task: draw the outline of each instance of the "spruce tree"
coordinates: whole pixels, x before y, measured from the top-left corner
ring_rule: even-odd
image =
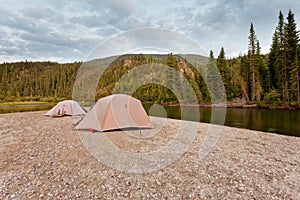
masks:
[[[287,69],[286,62],[287,64],[286,51],[287,47],[286,43],[285,30],[284,25],[285,27],[284,18],[284,17],[281,11],[280,11],[279,15],[279,19],[277,28],[279,45],[279,51],[277,57],[276,65],[277,71],[277,78],[279,82],[279,89],[281,93],[282,97],[283,100],[287,101],[288,97],[288,91],[287,86],[288,78],[287,73],[288,75]]]
[[[248,102],[250,99],[251,88],[250,81],[250,72],[249,55],[245,55],[241,57],[240,75],[241,79],[241,83],[240,83],[242,91],[242,98],[247,100]]]
[[[278,73],[277,66],[277,61],[279,53],[279,47],[280,49],[278,38],[278,33],[276,29],[273,36],[273,38],[272,43],[268,59],[268,67],[269,73],[268,82],[269,90],[278,89],[279,89],[279,85],[277,77],[277,71]]]
[[[214,54],[212,50],[210,50],[210,59],[214,60]]]
[[[291,91],[295,101],[297,101],[298,104],[300,104],[300,65],[298,55],[298,51],[299,51],[300,51],[300,47],[298,47],[298,50],[296,53],[295,59],[293,63],[293,67],[291,75]]]
[[[251,99],[252,101],[259,100],[260,93],[259,89],[259,85],[257,80],[259,75],[258,76],[257,63],[257,58],[258,56],[256,52],[257,48],[257,37],[255,33],[254,27],[252,22],[251,21],[250,28],[250,34],[248,38],[249,39],[248,50],[249,59],[251,78]]]
[[[258,76],[256,83],[257,88],[256,92],[257,98],[258,96],[257,100],[260,101],[262,93],[267,92],[268,92],[268,75],[267,70],[263,62],[263,57],[260,52],[261,52],[261,49],[259,41],[257,39],[256,46],[256,61],[258,70],[257,71],[257,78]]]
[[[207,80],[206,84],[208,88],[208,90],[210,94],[210,98],[211,102],[217,102],[220,100],[224,99],[224,97],[222,95],[223,83],[222,78],[223,77],[219,76],[220,71],[217,67],[212,59],[210,59],[207,64]]]
[[[216,64],[222,78],[223,83],[226,91],[226,95],[227,94],[229,86],[228,71],[227,61],[225,57],[225,52],[223,47],[222,47],[218,56],[217,61],[216,59]]]
[[[292,80],[295,81],[297,80],[293,77],[290,76],[294,75],[292,73],[293,71],[295,76],[297,73],[297,62],[298,62],[297,55],[297,47],[299,40],[298,32],[296,28],[296,23],[294,17],[294,15],[291,10],[289,10],[287,18],[287,22],[285,26],[285,30],[286,52],[286,65],[285,78],[286,76],[285,88],[287,91],[287,100],[289,101],[291,97],[295,96],[294,95],[292,90],[291,92]]]

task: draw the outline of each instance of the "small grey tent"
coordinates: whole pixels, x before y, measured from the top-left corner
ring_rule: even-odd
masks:
[[[69,100],[65,100],[63,101],[62,101],[57,104],[50,110],[45,114],[43,115],[47,116],[56,117],[67,115],[75,116],[76,115],[82,115],[86,114],[86,112],[80,105],[77,101]]]

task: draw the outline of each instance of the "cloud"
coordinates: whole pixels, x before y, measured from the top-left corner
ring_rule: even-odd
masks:
[[[46,20],[51,22],[54,18],[55,20],[58,14],[54,12],[54,10],[48,7],[36,8],[38,7],[26,7],[22,12],[23,16],[26,16],[27,18],[31,18],[35,20]]]
[[[56,58],[60,60],[83,60],[93,48],[107,39],[130,30],[145,27],[154,27],[172,30],[191,38],[208,51],[212,49],[216,56],[223,45],[227,56],[236,56],[242,52],[246,52],[247,48],[250,22],[254,23],[255,30],[264,52],[268,52],[274,30],[277,24],[279,10],[286,14],[290,7],[295,14],[296,20],[300,24],[298,13],[300,13],[300,2],[292,0],[275,0],[271,2],[266,0],[241,1],[231,0],[220,0],[204,1],[188,0],[183,3],[169,0],[152,1],[126,0],[89,0],[85,1],[53,0],[22,2],[14,0],[0,3],[0,31],[1,35],[0,42],[0,62],[16,59],[51,59]],[[138,36],[147,41],[147,34]]]
[[[134,7],[130,1],[124,0],[121,1],[117,0],[109,0],[111,1],[103,0],[88,0],[86,5],[89,9],[89,11],[98,13],[104,10],[120,19],[122,18],[126,18],[128,16],[134,11]]]

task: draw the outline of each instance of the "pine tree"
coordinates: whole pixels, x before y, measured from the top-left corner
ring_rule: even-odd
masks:
[[[224,99],[225,97],[222,96],[223,92],[222,91],[223,87],[223,83],[222,78],[219,73],[221,72],[219,70],[212,59],[211,58],[207,64],[207,76],[206,85],[207,85],[210,96],[211,103],[212,102],[217,102]]]
[[[257,100],[259,101],[261,100],[261,96],[264,92],[268,92],[268,74],[267,70],[264,65],[262,56],[260,52],[261,52],[261,49],[259,41],[257,39],[256,46],[256,60],[258,71],[257,69],[257,74],[256,76],[258,77],[256,83],[257,88],[256,92],[257,98],[258,96]]]
[[[279,17],[278,25],[276,29],[278,36],[279,50],[276,61],[277,74],[276,78],[277,77],[279,84],[279,89],[282,95],[282,99],[286,101],[287,101],[288,97],[288,91],[287,87],[288,77],[287,75],[288,73],[286,65],[287,61],[286,54],[287,45],[286,47],[285,27],[284,29],[285,24],[284,21],[284,17],[281,11],[280,10]]]
[[[176,71],[178,67],[177,64],[178,66],[178,61],[176,59],[173,55],[172,53],[171,53],[167,55],[167,65],[175,69]]]
[[[226,91],[226,95],[228,93],[229,85],[230,85],[229,81],[227,61],[225,57],[225,52],[223,47],[222,47],[218,56],[217,61],[216,59],[216,64],[222,78],[223,83]]]
[[[251,92],[250,77],[250,72],[249,55],[245,55],[241,57],[240,75],[241,79],[240,82],[242,93],[242,94],[243,99],[247,99],[245,100],[248,101],[251,99],[249,97]]]
[[[291,92],[290,91],[292,82],[291,79],[291,72],[295,72],[297,75],[296,71],[298,71],[293,68],[297,68],[297,64],[294,62],[298,62],[297,57],[297,46],[299,41],[298,32],[296,29],[296,25],[294,17],[294,15],[290,9],[287,18],[287,22],[285,26],[285,30],[286,52],[286,67],[285,76],[286,80],[285,85],[285,90],[287,90],[287,100],[289,101],[292,96]]]
[[[251,101],[260,100],[260,85],[258,80],[259,74],[257,68],[257,58],[261,55],[257,54],[257,46],[258,42],[257,37],[255,33],[254,27],[252,22],[251,21],[250,28],[250,34],[248,38],[249,39],[248,50],[249,59],[251,78]]]
[[[212,50],[210,50],[210,59],[214,60],[214,54]]]
[[[277,77],[277,71],[278,73],[277,66],[277,61],[279,53],[279,48],[278,33],[276,29],[273,36],[273,38],[272,43],[268,59],[268,67],[269,73],[268,82],[268,86],[269,86],[268,90],[275,89],[279,89],[279,85]]]
[[[293,64],[293,68],[291,72],[291,91],[294,98],[298,103],[299,105],[300,103],[300,65],[298,55],[298,51],[299,51],[300,51],[300,47],[298,47],[298,50],[296,53],[295,60]]]

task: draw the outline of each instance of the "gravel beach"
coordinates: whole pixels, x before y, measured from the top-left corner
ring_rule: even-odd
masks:
[[[76,131],[74,127],[74,118],[70,117],[53,118],[43,116],[46,111],[5,114],[0,114],[0,199],[140,199],[278,199],[300,199],[300,138],[229,127],[223,127],[220,137],[207,156],[201,159],[198,156],[199,148],[209,128],[209,124],[195,122],[198,126],[195,138],[184,153],[168,165],[151,172],[139,173],[130,173],[101,163],[84,143],[85,139],[90,136],[96,137],[105,135],[114,145],[128,153],[141,153],[150,152],[163,147],[175,138],[174,132],[180,124],[180,120],[166,119],[162,127],[158,118],[152,118],[155,129],[143,130],[133,130],[128,132],[116,131],[102,133],[98,132]],[[151,131],[158,131],[157,135],[151,135]],[[190,131],[184,130],[188,135]]]

